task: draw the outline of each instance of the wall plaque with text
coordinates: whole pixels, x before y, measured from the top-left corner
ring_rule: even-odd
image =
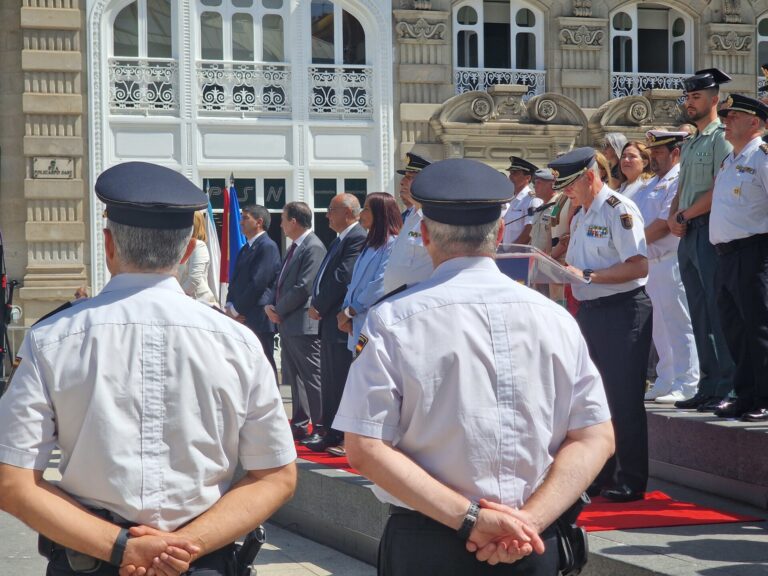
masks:
[[[33,170],[32,177],[36,179],[70,179],[74,178],[74,161],[72,158],[50,157],[33,157]]]

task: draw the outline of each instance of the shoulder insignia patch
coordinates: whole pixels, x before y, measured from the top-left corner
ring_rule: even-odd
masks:
[[[33,326],[38,324],[59,313],[73,306],[71,302],[68,302],[53,310],[37,320],[33,325]]]
[[[374,306],[379,303],[407,289],[409,285],[404,284],[384,295],[373,304]]]
[[[360,333],[358,341],[355,348],[355,358],[359,356],[370,339],[362,333]]]
[[[767,155],[768,155],[768,143],[763,142],[759,147],[762,152]]]
[[[606,201],[607,204],[612,207],[615,207],[622,202],[621,201],[617,196],[611,195]]]
[[[628,230],[632,229],[633,225],[633,218],[631,214],[627,213],[628,214],[622,214],[620,217],[623,228]]]

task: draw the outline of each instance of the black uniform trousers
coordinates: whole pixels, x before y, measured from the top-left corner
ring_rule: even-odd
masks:
[[[464,542],[457,537],[456,531],[416,512],[390,514],[380,542],[378,564],[378,576],[426,576],[430,575],[451,576],[558,576],[558,558],[557,541],[554,529],[548,529],[541,535],[547,550],[540,556],[534,553],[513,564],[501,564],[493,566],[477,560],[474,554],[467,551]]]
[[[200,558],[193,563],[184,575],[205,576],[236,576],[234,545],[230,545]],[[92,576],[119,576],[119,568],[102,561],[94,571],[84,572],[75,571],[71,568],[64,548],[57,545],[53,548],[45,576],[81,576],[85,574]]]
[[[582,301],[576,318],[588,345],[590,355],[601,375],[613,421],[616,444],[616,453],[606,464],[595,482],[602,488],[625,485],[635,492],[644,492],[647,486],[648,474],[648,446],[647,423],[644,402],[648,359],[650,348],[652,324],[652,304],[643,287],[630,291],[592,300]]]
[[[709,240],[709,213],[690,220],[687,224],[686,234],[682,237],[678,246],[678,255],[681,277],[684,286],[689,307],[694,337],[697,349],[701,374],[698,390],[701,395],[725,397],[732,390],[734,365],[721,325],[717,301],[716,282],[717,257]]]
[[[255,334],[262,345],[265,354],[269,363],[272,367],[276,382],[279,384],[276,363],[274,358],[275,336],[275,332],[256,332]]]
[[[754,402],[756,408],[768,408],[768,233],[714,246],[718,256],[717,284],[718,290],[717,301],[720,313],[720,319],[728,346],[736,364],[734,379],[734,389],[737,397]]]
[[[335,436],[335,440],[341,441],[344,437],[342,432],[331,428],[340,404],[352,360],[352,353],[347,346],[347,334],[338,330],[335,317],[323,318],[320,322],[321,349],[320,358],[322,401],[322,418],[328,434]]]

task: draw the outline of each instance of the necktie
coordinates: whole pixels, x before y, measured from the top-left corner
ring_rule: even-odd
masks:
[[[329,250],[324,259],[320,269],[314,281],[313,286],[313,296],[317,297],[319,285],[326,268],[331,259],[337,250],[340,244],[340,238],[338,237],[330,244]]]
[[[288,266],[291,260],[297,246],[295,241],[290,248],[287,254],[278,280],[277,295],[277,299],[279,299],[283,278],[284,273]]]

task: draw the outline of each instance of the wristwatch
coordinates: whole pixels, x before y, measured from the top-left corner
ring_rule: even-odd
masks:
[[[480,510],[478,503],[471,502],[461,525],[457,532],[457,536],[462,540],[467,540],[469,537],[477,521]]]
[[[119,533],[113,547],[111,554],[109,563],[114,566],[119,567],[121,566],[127,543],[130,536],[128,529],[122,528]]]
[[[583,279],[587,282],[585,283],[589,284],[592,282],[591,275],[595,272],[591,269],[585,269],[582,271]]]
[[[679,224],[683,224],[686,222],[686,218],[684,216],[684,212],[682,211],[676,215],[676,222]]]

